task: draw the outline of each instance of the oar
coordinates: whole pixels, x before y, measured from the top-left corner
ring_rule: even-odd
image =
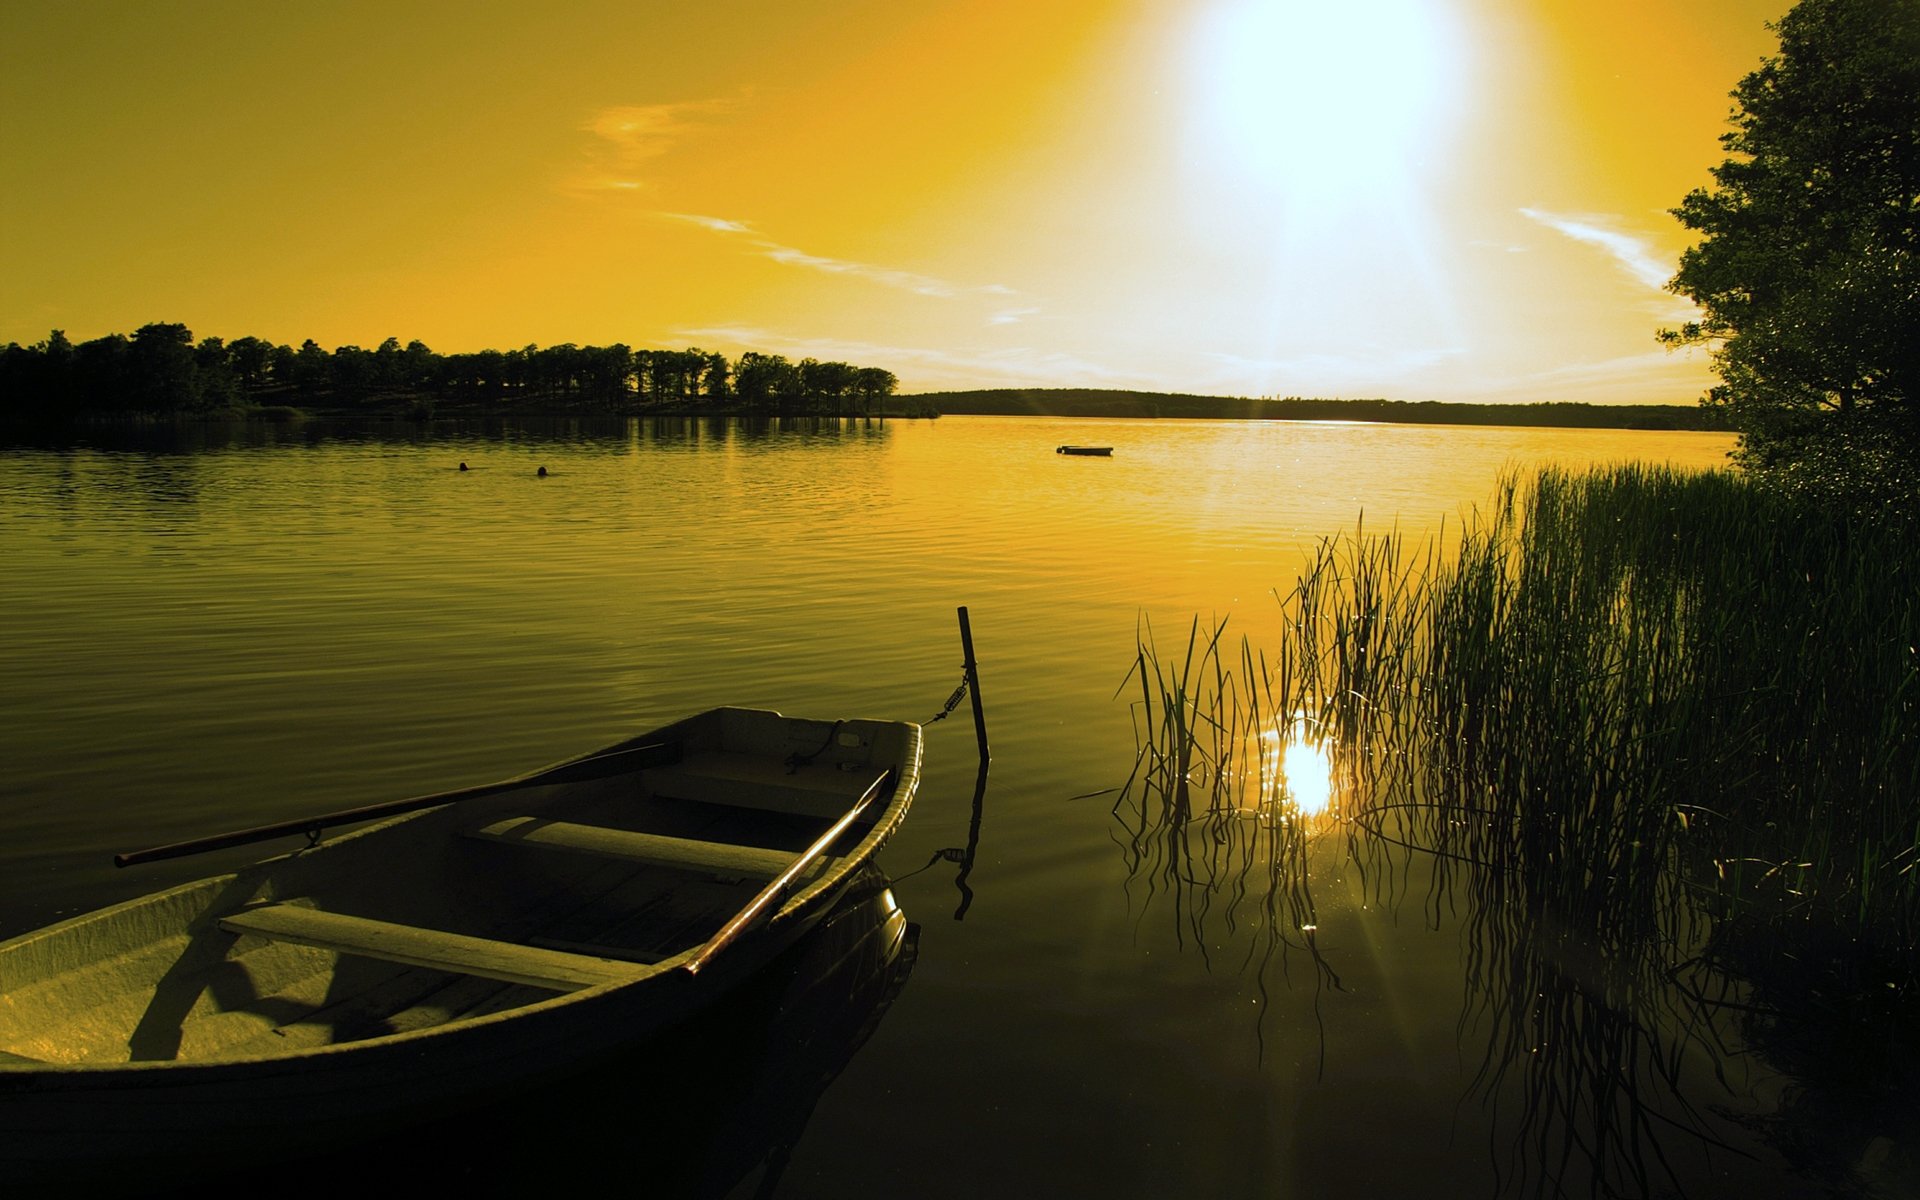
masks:
[[[697,974],[715,957],[760,920],[804,871],[826,852],[834,843],[892,782],[895,772],[890,768],[876,778],[865,790],[849,811],[844,814],[777,877],[768,884],[684,965],[689,974]]]
[[[464,801],[520,789],[605,778],[652,766],[668,765],[680,761],[683,743],[675,741],[648,744],[574,760],[504,781],[333,812],[313,817],[242,830],[115,855],[114,862],[119,867],[185,856],[295,834],[317,835],[322,829]]]

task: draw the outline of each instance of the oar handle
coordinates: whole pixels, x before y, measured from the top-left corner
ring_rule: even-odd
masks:
[[[326,813],[318,816],[261,826],[115,855],[114,864],[119,867],[186,856],[298,834],[317,835],[321,830],[526,788],[604,778],[652,766],[668,765],[680,761],[684,745],[679,740],[647,744],[573,760],[505,781]]]

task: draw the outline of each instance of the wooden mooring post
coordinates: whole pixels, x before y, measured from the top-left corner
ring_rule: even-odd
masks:
[[[984,722],[983,703],[981,696],[978,668],[972,638],[967,606],[958,606],[958,620],[964,655],[964,668],[968,684],[981,764],[983,769],[990,760],[988,736]]]

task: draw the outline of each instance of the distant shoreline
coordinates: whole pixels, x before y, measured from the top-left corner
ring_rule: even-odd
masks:
[[[502,419],[623,419],[632,418],[781,420],[786,419],[933,419],[943,416],[1007,416],[1073,419],[1179,419],[1225,421],[1341,421],[1388,424],[1736,432],[1719,411],[1695,405],[1602,405],[1574,402],[1511,403],[1407,402],[1382,399],[1254,398],[1092,389],[996,389],[893,396],[885,408],[862,414],[779,413],[733,405],[687,404],[610,408],[573,397],[521,397],[511,401],[446,400],[423,393],[394,392],[343,402],[327,397],[304,404],[279,402],[194,411],[153,412],[125,411],[0,413],[0,423],[22,426],[257,420],[291,423],[312,420],[427,422]]]
[[[1392,401],[1384,399],[1255,398],[1098,389],[993,389],[921,393],[899,397],[926,403],[943,415],[971,415],[1287,421],[1343,420],[1376,423],[1444,425],[1487,425],[1736,432],[1722,412],[1697,405],[1603,405],[1577,402],[1498,403]]]
[[[612,408],[597,404],[527,398],[509,402],[450,402],[427,393],[393,392],[354,402],[321,400],[297,403],[284,400],[201,409],[48,411],[0,412],[0,426],[25,427],[188,423],[251,420],[293,423],[308,421],[357,421],[419,423],[513,419],[564,420],[688,419],[735,418],[749,420],[858,420],[938,418],[939,413],[915,404],[901,403],[864,413],[779,412],[734,406],[664,404],[656,406]]]

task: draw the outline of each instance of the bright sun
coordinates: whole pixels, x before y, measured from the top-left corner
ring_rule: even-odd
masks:
[[[1273,188],[1298,203],[1338,205],[1340,198],[1362,190],[1404,186],[1440,114],[1455,93],[1459,46],[1439,0],[1228,0],[1203,19],[1194,48],[1197,98],[1194,135],[1217,166],[1229,165],[1254,184]]]

